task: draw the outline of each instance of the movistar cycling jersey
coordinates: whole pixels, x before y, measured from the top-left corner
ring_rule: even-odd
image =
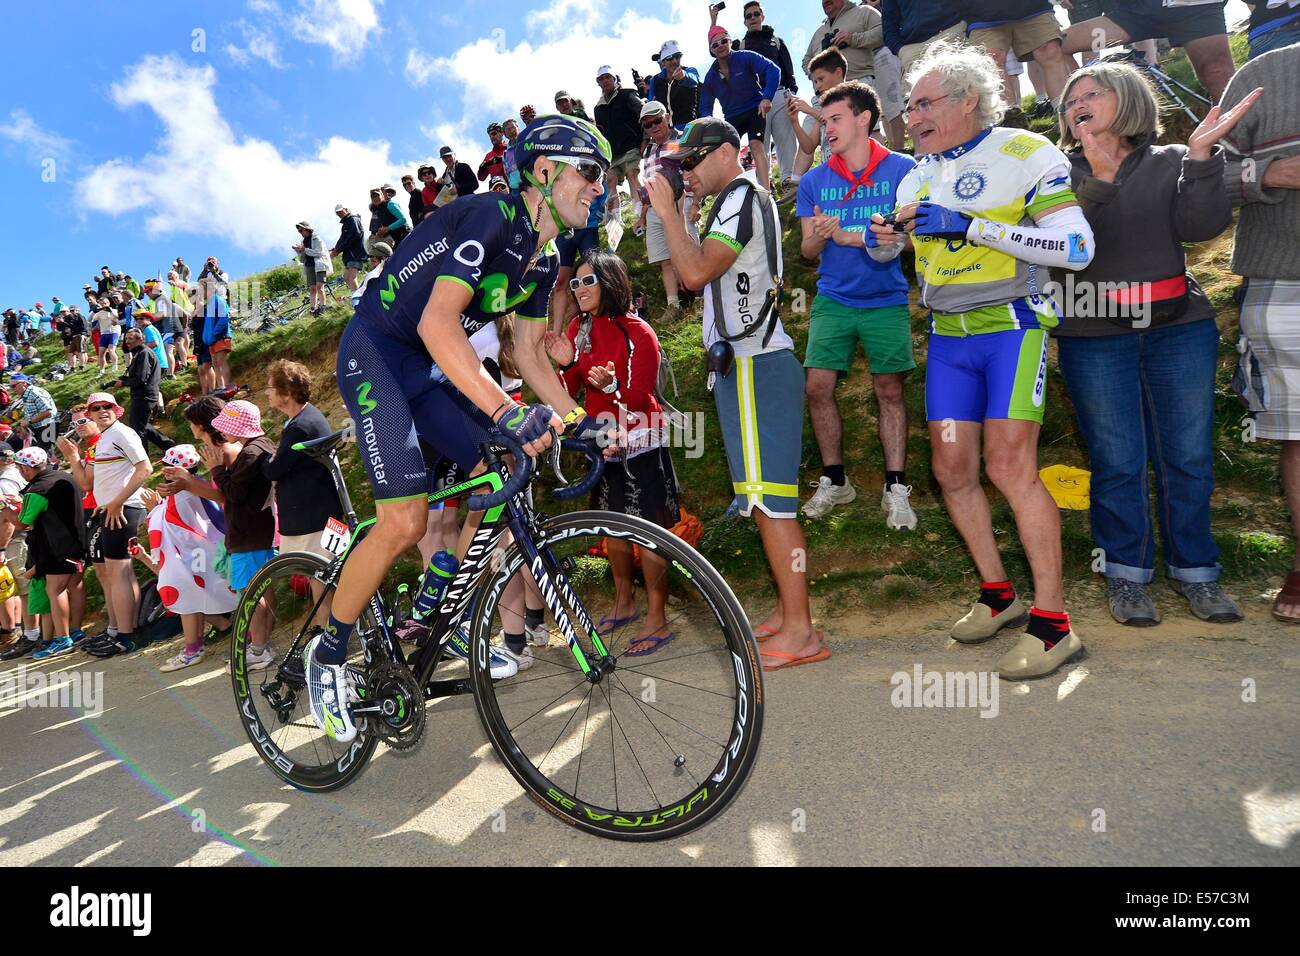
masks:
[[[418,332],[420,319],[437,281],[456,282],[474,294],[460,318],[467,337],[505,314],[515,312],[519,319],[546,321],[549,301],[558,269],[558,256],[551,242],[530,271],[528,267],[538,239],[521,196],[483,193],[460,198],[440,208],[416,227],[377,273],[370,276],[357,304],[357,317],[382,338],[428,354]]]
[[[898,205],[925,199],[968,215],[1013,226],[1034,224],[1033,217],[1076,202],[1070,183],[1070,163],[1063,153],[1042,135],[1018,129],[994,128],[985,130],[964,145],[926,157],[898,184]],[[932,310],[932,331],[941,335],[966,335],[1029,328],[1054,328],[1059,320],[1055,305],[1042,289],[1050,280],[1049,271],[994,249],[962,240],[913,236],[922,303]]]

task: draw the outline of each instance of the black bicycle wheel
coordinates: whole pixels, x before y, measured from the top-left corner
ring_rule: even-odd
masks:
[[[666,585],[665,626],[656,633],[672,639],[659,643],[636,640],[642,624],[633,620],[614,627],[604,640],[608,653],[594,681],[582,669],[553,617],[549,622],[549,644],[526,649],[525,664],[514,677],[493,681],[487,653],[499,627],[522,632],[518,608],[503,607],[503,597],[514,575],[528,575],[518,543],[510,546],[498,569],[482,586],[472,614],[471,654],[476,706],[492,745],[530,797],[565,822],[598,836],[629,841],[657,840],[683,834],[707,822],[737,796],[753,766],[761,733],[763,701],[761,671],[747,618],[727,584],[700,554],[672,533],[642,519],[604,512],[577,512],[551,519],[544,526],[545,548],[561,569],[554,588],[586,654],[595,656],[594,644],[579,622],[585,614],[595,625],[612,614],[614,593],[610,566],[601,553],[607,541],[637,545],[643,577],[649,586]],[[636,602],[644,615],[649,592],[637,591]]]
[[[305,632],[316,622],[311,613],[316,601],[313,585],[321,588],[330,565],[319,556],[298,552],[279,555],[260,569],[242,593],[231,640],[231,674],[240,720],[260,757],[277,775],[299,789],[321,792],[337,789],[351,782],[363,771],[379,740],[363,725],[352,742],[341,745],[326,735],[311,717],[300,656],[309,639]],[[364,685],[371,658],[369,636],[375,632],[372,614],[365,612],[349,644],[349,661],[359,685]],[[262,669],[250,669],[249,647],[266,633],[275,661]]]

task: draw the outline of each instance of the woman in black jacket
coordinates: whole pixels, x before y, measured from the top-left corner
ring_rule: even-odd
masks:
[[[328,436],[333,431],[322,413],[310,403],[312,379],[309,370],[301,364],[283,359],[273,364],[268,374],[266,392],[269,403],[287,418],[275,455],[262,463],[264,476],[274,482],[280,538],[279,552],[306,551],[330,561],[335,557],[322,543],[322,535],[330,518],[341,521],[343,509],[328,468],[324,464],[292,448],[294,444]],[[328,599],[323,607],[323,613],[328,612]]]

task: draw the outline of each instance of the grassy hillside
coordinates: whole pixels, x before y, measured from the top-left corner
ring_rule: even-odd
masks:
[[[860,490],[858,502],[822,521],[807,524],[812,580],[821,613],[831,615],[852,608],[968,595],[977,583],[975,572],[930,480],[930,451],[923,418],[926,321],[913,296],[913,341],[919,367],[909,380],[907,395],[911,419],[908,472],[920,525],[913,533],[886,530],[876,494],[883,482],[875,403],[862,355],[839,392],[850,478]],[[1236,319],[1231,300],[1238,279],[1228,271],[1232,230],[1217,239],[1188,249],[1191,267],[1217,307],[1222,333],[1216,407],[1216,481],[1213,515],[1227,581],[1237,594],[1273,582],[1289,567],[1289,520],[1277,478],[1277,446],[1243,440],[1243,408],[1227,388],[1235,361]],[[665,304],[657,267],[646,263],[644,245],[628,231],[619,249],[637,287],[648,295],[648,316],[673,363],[681,393],[674,403],[683,410],[704,412],[703,455],[689,459],[681,449],[673,455],[685,505],[704,520],[706,531],[700,548],[740,590],[768,590],[764,559],[752,521],[723,517],[731,497],[730,482],[711,397],[706,390],[699,315],[690,315],[668,326],[657,322]],[[291,357],[308,364],[319,381],[319,404],[333,423],[342,424],[345,414],[332,382],[336,342],[351,310],[332,304],[321,319],[305,318],[262,335],[237,335],[232,361],[237,380],[255,388],[253,399],[263,406],[266,369],[275,358]],[[1052,351],[1047,410],[1040,446],[1040,465],[1063,463],[1087,467],[1087,458]],[[798,256],[798,220],[784,213],[787,303],[804,301],[804,309],[786,308],[785,323],[801,356],[807,339],[808,314],[816,285],[816,268]],[[1087,512],[1062,512],[1065,572],[1074,592],[1096,588]],[[995,525],[1013,578],[1027,583],[1028,571],[1009,507],[990,487]],[[95,389],[93,373],[82,373],[49,386],[61,407]],[[371,512],[370,494],[356,454],[345,455],[348,485],[362,515]],[[820,472],[820,460],[812,432],[805,420],[802,453],[804,479],[811,482]],[[247,278],[269,285],[302,283],[299,269],[281,267]],[[167,399],[197,388],[193,371],[163,386]],[[42,342],[47,364],[61,359],[57,336]],[[1182,80],[1192,80],[1184,62],[1177,56],[1165,65]],[[177,412],[164,428],[188,437],[188,429]],[[278,415],[267,412],[267,431],[278,436]],[[413,560],[397,572],[407,577],[415,571]],[[552,501],[543,510],[562,510]]]

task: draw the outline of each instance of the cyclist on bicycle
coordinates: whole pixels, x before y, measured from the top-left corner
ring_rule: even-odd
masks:
[[[540,118],[523,132],[514,148],[524,185],[518,194],[477,193],[440,208],[422,222],[368,284],[338,345],[337,382],[349,412],[376,502],[377,523],[351,554],[339,579],[327,627],[315,635],[304,651],[312,716],[329,736],[346,743],[358,733],[348,708],[345,662],[352,628],[398,556],[425,534],[429,480],[418,442],[421,438],[468,474],[482,471],[479,446],[493,424],[534,457],[552,444],[548,429],[575,425],[581,434],[593,424],[567,393],[543,348],[551,294],[559,264],[553,239],[587,223],[590,205],[602,195],[612,153],[605,137],[588,121],[560,115]],[[485,369],[468,339],[475,332],[512,310],[518,318],[515,360],[524,380],[544,404],[518,407]],[[478,522],[471,517],[463,529],[457,557],[463,557]]]

